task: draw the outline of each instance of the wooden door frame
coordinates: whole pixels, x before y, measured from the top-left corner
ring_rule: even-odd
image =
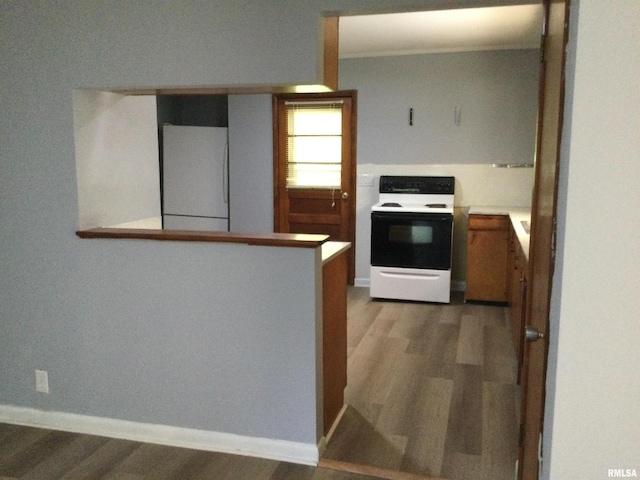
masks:
[[[278,101],[283,100],[308,101],[316,100],[320,101],[334,99],[349,99],[351,103],[350,132],[350,154],[351,158],[349,176],[349,192],[348,213],[349,217],[348,236],[351,247],[348,252],[348,284],[353,286],[355,277],[355,255],[356,210],[357,138],[357,90],[351,90],[339,91],[318,93],[306,93],[294,94],[288,93],[274,94],[272,98],[273,132],[273,174],[274,232],[279,232],[282,225],[280,208],[279,187],[283,177],[287,173],[281,171],[279,159],[281,152],[287,147],[281,143],[278,114]]]
[[[556,245],[558,180],[564,110],[565,85],[566,47],[568,37],[570,0],[544,0],[545,18],[541,56],[539,102],[539,123],[536,150],[536,168],[532,204],[530,246],[525,323],[537,327],[544,337],[536,342],[524,344],[524,353],[518,477],[523,480],[537,480],[539,475],[539,450],[544,419],[546,373],[549,347],[549,320]],[[558,90],[553,92],[558,97],[551,99],[551,103],[545,102],[548,86]],[[530,368],[531,364],[542,365],[541,371]],[[561,49],[560,58],[556,56]]]

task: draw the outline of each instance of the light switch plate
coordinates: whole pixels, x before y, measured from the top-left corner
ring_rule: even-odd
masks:
[[[374,176],[371,174],[358,174],[357,177],[357,184],[358,186],[369,187],[373,187],[374,183]]]

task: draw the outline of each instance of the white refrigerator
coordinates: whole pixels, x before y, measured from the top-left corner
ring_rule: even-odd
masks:
[[[162,197],[163,229],[229,231],[228,147],[228,139],[227,128],[215,127],[181,126],[163,125]]]

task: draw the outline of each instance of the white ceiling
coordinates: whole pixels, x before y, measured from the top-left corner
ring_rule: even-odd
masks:
[[[344,58],[464,51],[533,48],[539,48],[543,13],[542,5],[520,5],[495,7],[429,11],[340,17],[339,24],[339,57]]]

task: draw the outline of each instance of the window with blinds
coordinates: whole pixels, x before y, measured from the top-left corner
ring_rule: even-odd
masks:
[[[287,126],[287,188],[341,188],[342,136],[342,102],[337,101],[332,103],[320,102],[286,102]]]

